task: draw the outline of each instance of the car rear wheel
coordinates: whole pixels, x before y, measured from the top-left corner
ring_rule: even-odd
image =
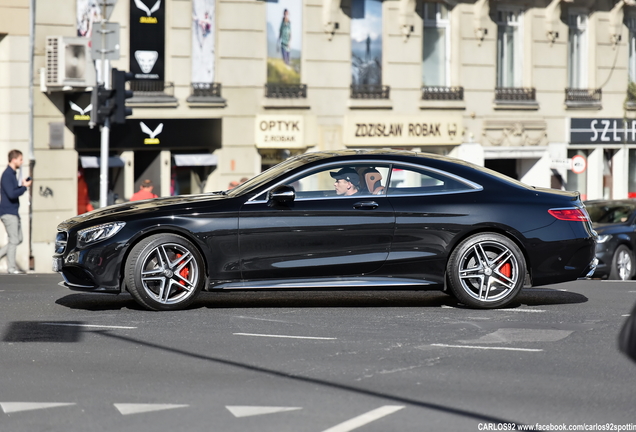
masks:
[[[184,308],[193,302],[203,286],[204,280],[204,273],[203,260],[198,250],[189,240],[174,234],[157,234],[144,239],[134,246],[126,261],[125,278],[128,289],[136,301],[144,307],[151,310],[176,310]]]
[[[634,275],[634,269],[633,256],[629,248],[624,245],[617,246],[617,248],[613,256],[609,279],[616,280],[630,280]]]
[[[526,272],[526,266],[524,257],[520,249],[513,241],[502,235],[495,233],[484,233],[471,236],[460,243],[451,254],[447,266],[447,273],[453,295],[462,303],[470,307],[486,309],[500,307],[507,305],[517,296],[524,283]]]

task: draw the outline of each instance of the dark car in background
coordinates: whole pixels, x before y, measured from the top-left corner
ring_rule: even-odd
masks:
[[[201,290],[370,290],[443,289],[469,307],[494,308],[511,304],[528,279],[532,285],[552,284],[589,276],[595,266],[595,235],[578,193],[531,187],[493,171],[457,159],[405,151],[345,150],[304,154],[284,161],[233,189],[206,194],[153,199],[107,207],[66,220],[58,226],[52,269],[62,274],[65,286],[77,291],[115,293],[129,291],[136,301],[150,310],[173,310],[189,306]]]
[[[594,229],[598,234],[596,250],[596,256],[599,261],[594,277],[608,278],[614,280],[629,280],[633,278],[635,270],[634,253],[636,245],[636,200],[629,200],[596,200],[586,201],[585,205],[593,224]]]

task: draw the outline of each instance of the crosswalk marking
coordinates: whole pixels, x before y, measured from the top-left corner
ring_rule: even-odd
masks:
[[[29,402],[0,402],[0,406],[4,413],[12,413],[16,412],[36,410],[50,408],[66,406],[75,405],[75,403],[51,403]]]
[[[268,414],[298,410],[302,409],[302,407],[283,407],[261,406],[225,406],[236,418],[243,417],[247,417],[251,416]]]
[[[179,408],[187,407],[190,405],[184,404],[141,404],[143,403],[136,404],[116,403],[112,405],[123,415],[127,415],[165,410]]]
[[[404,408],[404,406],[398,406],[386,405],[351,419],[325,430],[324,432],[348,432],[358,428],[381,418],[391,414]]]

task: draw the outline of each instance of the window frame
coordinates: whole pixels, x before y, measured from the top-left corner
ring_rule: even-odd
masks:
[[[444,195],[482,191],[484,187],[479,184],[450,172],[427,166],[408,162],[387,161],[374,159],[359,159],[361,160],[336,161],[307,168],[296,173],[286,176],[280,180],[275,182],[245,202],[245,204],[261,204],[267,202],[267,196],[270,191],[279,186],[295,181],[294,179],[311,173],[348,165],[368,164],[373,166],[384,165],[389,167],[389,174],[385,182],[385,193],[378,195],[370,194],[366,195],[338,196],[339,195],[321,197],[299,198],[294,201],[303,201],[331,199],[343,199],[362,198],[364,199],[376,197],[380,198],[424,196]],[[467,190],[435,192],[418,194],[388,194],[393,169],[397,167],[408,167],[417,170],[422,170],[446,176],[467,186]]]
[[[451,22],[450,15],[451,11],[444,3],[427,1],[422,1],[420,2],[422,9],[422,25],[423,29],[422,40],[422,57],[424,53],[424,30],[427,28],[433,28],[438,29],[442,27],[445,31],[444,64],[444,84],[428,84],[425,82],[424,67],[424,58],[422,58],[422,86],[427,87],[433,87],[435,86],[450,87],[451,83],[450,75],[451,45]],[[433,18],[428,17],[428,13],[427,4],[431,4],[435,5],[435,17]],[[445,19],[441,17],[441,7],[445,7],[447,16]]]
[[[567,58],[567,79],[568,87],[578,89],[587,89],[589,84],[589,65],[588,60],[589,38],[589,11],[579,8],[569,8],[567,12],[568,37]],[[577,83],[575,87],[573,76],[573,61],[571,52],[572,48],[571,36],[573,31],[581,31],[580,38],[580,47],[578,53],[578,74],[576,78]],[[580,17],[584,17],[584,20],[579,20]]]
[[[525,11],[521,6],[505,5],[499,5],[495,11],[496,17],[495,21],[497,25],[496,82],[496,87],[503,88],[519,88],[523,87],[524,45],[524,21]],[[515,38],[512,45],[513,54],[513,75],[511,80],[507,77],[506,68],[502,66],[507,63],[505,60],[509,55],[503,43],[500,51],[500,36],[501,28],[511,27],[516,30],[514,34]],[[515,20],[508,19],[512,13],[515,17]]]

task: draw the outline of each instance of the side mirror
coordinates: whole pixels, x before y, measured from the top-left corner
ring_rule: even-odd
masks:
[[[292,186],[286,185],[282,185],[273,189],[268,192],[268,205],[282,204],[286,204],[295,201],[295,190]]]

